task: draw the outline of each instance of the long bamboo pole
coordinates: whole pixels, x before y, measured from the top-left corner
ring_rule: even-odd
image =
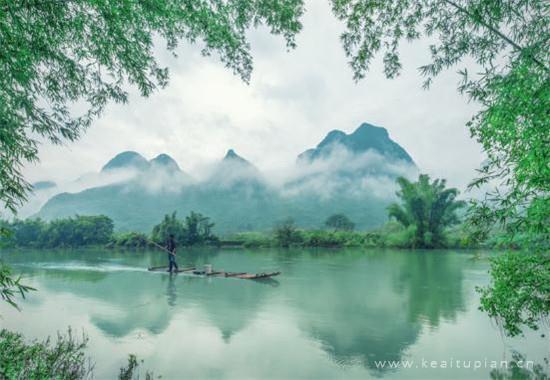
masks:
[[[148,242],[151,243],[161,249],[167,252],[175,257],[177,257],[177,255],[173,252],[170,251],[163,246],[162,246],[151,240],[149,240],[147,239]]]

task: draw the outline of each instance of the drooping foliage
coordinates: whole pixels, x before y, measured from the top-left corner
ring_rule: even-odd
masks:
[[[513,251],[507,253],[492,260],[492,270],[493,277],[491,287],[477,287],[481,295],[481,308],[500,323],[508,335],[514,336],[522,334],[521,326],[525,326],[538,331],[540,323],[544,321],[550,308],[550,256],[542,254],[526,254],[522,252]]]
[[[10,267],[0,260],[0,302],[0,306],[5,302],[13,307],[18,308],[17,302],[15,300],[15,296],[19,294],[23,298],[25,298],[25,294],[35,289],[21,282],[21,277],[16,277],[13,273]],[[0,220],[0,248],[7,246],[6,242],[12,235],[12,233],[7,226],[6,222]]]
[[[482,146],[488,157],[480,171],[480,176],[471,186],[495,186],[495,190],[488,193],[486,199],[473,203],[470,221],[480,240],[496,229],[504,229],[510,242],[521,234],[525,255],[536,256],[528,259],[539,263],[534,266],[517,266],[518,262],[506,256],[496,259],[493,264],[493,282],[482,294],[482,308],[503,321],[508,333],[518,334],[517,324],[526,321],[525,315],[549,316],[548,303],[539,303],[535,295],[540,294],[540,288],[528,286],[545,281],[543,276],[530,283],[514,282],[518,287],[507,286],[503,273],[513,273],[523,279],[542,275],[536,268],[548,262],[550,242],[550,171],[548,167],[550,151],[550,125],[548,114],[550,107],[550,20],[547,2],[535,0],[399,0],[395,1],[331,0],[335,14],[346,23],[346,29],[341,38],[356,79],[363,78],[376,54],[382,52],[386,77],[393,78],[400,73],[399,44],[424,37],[430,38],[430,61],[419,69],[427,88],[438,74],[467,60],[477,65],[473,73],[465,68],[460,70],[461,80],[458,90],[481,107],[468,124],[471,134]],[[533,295],[530,302],[523,298],[525,294]],[[504,287],[508,292],[498,291]]]
[[[125,101],[124,81],[135,84],[144,96],[166,82],[166,72],[157,65],[151,53],[154,33],[164,38],[172,50],[179,40],[203,41],[206,53],[219,52],[224,63],[240,74],[250,72],[251,64],[244,31],[251,25],[266,23],[273,33],[283,34],[290,47],[300,26],[298,19],[303,10],[301,0],[200,2],[172,0],[159,2],[35,1],[4,2],[0,14],[0,39],[3,48],[0,60],[4,75],[0,76],[0,177],[0,199],[13,210],[29,188],[19,171],[24,160],[37,160],[35,133],[56,142],[76,139],[93,118],[99,114],[108,100]],[[523,234],[530,253],[543,265],[548,259],[549,224],[548,112],[550,100],[549,67],[550,48],[548,7],[546,2],[537,0],[407,0],[385,1],[355,0],[332,0],[334,14],[347,24],[342,40],[356,79],[362,78],[376,54],[382,50],[386,76],[395,78],[401,69],[398,48],[401,42],[427,36],[433,42],[430,46],[431,61],[420,68],[427,87],[438,74],[468,58],[479,66],[474,75],[464,68],[459,90],[480,105],[480,110],[468,125],[472,134],[483,146],[488,156],[487,164],[481,169],[481,178],[472,185],[483,185],[497,179],[500,188],[475,206],[471,219],[482,235],[498,224],[507,230],[510,239],[517,234]],[[494,277],[494,283],[483,298],[489,308],[500,299],[492,291],[503,278]],[[70,115],[70,104],[79,101],[88,106],[82,115]],[[526,276],[532,276],[531,267],[519,268],[509,260],[510,269]],[[503,310],[526,311],[501,299]],[[516,296],[522,293],[535,294],[539,289],[510,289]],[[549,315],[545,304],[539,305],[542,315]],[[51,104],[51,108],[41,108],[43,104]],[[507,297],[510,302],[519,297]]]
[[[416,182],[411,182],[402,176],[397,179],[400,189],[396,194],[401,200],[401,204],[393,203],[388,208],[390,218],[394,218],[405,227],[413,229],[414,235],[412,247],[431,248],[445,245],[445,228],[460,222],[456,211],[465,205],[464,201],[457,201],[458,190],[454,188],[446,188],[446,181],[442,179],[436,179],[431,182],[429,175],[421,174]]]
[[[18,308],[17,304],[15,301],[15,297],[18,293],[22,298],[25,298],[25,294],[36,289],[21,283],[21,277],[15,278],[12,272],[11,268],[6,265],[0,260],[0,300],[7,303],[13,307]]]
[[[203,55],[217,54],[222,63],[245,81],[249,81],[252,68],[252,60],[247,35],[248,29],[263,24],[274,34],[283,36],[289,49],[294,47],[294,36],[302,28],[299,19],[303,12],[302,0],[262,0],[254,1],[232,0],[225,1],[211,0],[198,1],[182,0],[98,1],[94,0],[72,1],[38,0],[0,2],[0,180],[0,200],[8,209],[15,210],[30,189],[21,172],[22,165],[27,161],[38,161],[38,142],[44,139],[54,143],[76,140],[95,118],[100,115],[109,101],[123,103],[128,100],[128,86],[135,86],[142,96],[147,96],[157,89],[167,84],[169,70],[159,65],[153,48],[162,44],[176,56],[178,44],[183,41],[201,46]]]

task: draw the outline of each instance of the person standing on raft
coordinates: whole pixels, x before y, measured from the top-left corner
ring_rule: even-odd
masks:
[[[166,249],[169,253],[168,252],[169,267],[168,272],[173,273],[173,269],[175,268],[175,272],[176,274],[178,270],[178,266],[176,262],[176,255],[175,257],[176,249],[176,245],[174,237],[174,235],[170,233],[169,237],[166,242]]]

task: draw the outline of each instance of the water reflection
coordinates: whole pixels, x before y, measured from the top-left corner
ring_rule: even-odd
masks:
[[[410,252],[404,257],[399,276],[395,278],[394,286],[398,292],[406,294],[408,300],[407,315],[411,322],[421,321],[433,328],[439,326],[441,319],[455,321],[458,312],[465,311],[465,304],[462,283],[465,257],[459,255],[437,254],[430,252]]]
[[[299,327],[311,341],[320,342],[322,348],[335,364],[346,366],[360,365],[381,375],[385,372],[374,365],[377,360],[402,360],[409,347],[416,342],[424,328],[437,328],[442,320],[454,320],[460,312],[466,309],[463,288],[464,259],[460,255],[432,252],[417,253],[411,252],[332,251],[328,250],[305,251],[257,252],[245,251],[223,252],[209,250],[185,252],[185,261],[179,265],[212,263],[216,268],[238,271],[264,271],[280,269],[284,274],[277,280],[259,282],[224,278],[200,278],[164,273],[148,273],[145,268],[152,265],[162,265],[164,258],[156,253],[134,254],[100,251],[93,253],[65,255],[35,254],[15,260],[26,273],[42,279],[39,290],[57,293],[69,292],[81,299],[93,325],[108,336],[120,338],[131,336],[137,331],[146,331],[154,335],[162,335],[174,319],[192,312],[204,323],[215,327],[226,344],[231,344],[232,338],[252,324],[264,310],[269,310],[268,318],[278,319],[277,315],[293,315],[296,319],[280,318]]]
[[[177,296],[175,281],[175,277],[178,275],[170,273],[168,277],[167,289],[166,293],[168,305],[172,307],[176,306]]]
[[[287,289],[296,307],[302,311],[301,326],[311,337],[320,341],[326,351],[334,361],[343,365],[353,365],[359,363],[375,371],[382,372],[386,370],[377,368],[373,361],[401,360],[406,350],[415,343],[424,326],[436,327],[441,319],[454,319],[459,311],[465,310],[464,294],[462,289],[463,265],[457,261],[460,256],[441,253],[385,252],[372,253],[352,250],[347,252],[309,251],[309,258],[294,252],[300,260],[289,260],[290,251],[280,256],[281,261],[288,264],[287,269],[296,274],[294,278],[284,280],[295,282]]]

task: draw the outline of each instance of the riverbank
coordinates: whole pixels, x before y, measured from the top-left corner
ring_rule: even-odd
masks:
[[[163,244],[169,234],[174,234],[178,246],[205,246],[222,247],[273,248],[277,247],[332,248],[354,247],[361,248],[430,249],[515,249],[521,246],[521,236],[510,239],[505,234],[494,232],[487,239],[480,241],[475,239],[466,225],[462,224],[445,229],[437,241],[431,242],[425,239],[419,243],[415,226],[405,227],[396,221],[390,221],[378,228],[366,231],[355,231],[351,228],[342,228],[304,229],[289,221],[282,223],[267,231],[246,231],[218,238],[213,231],[214,224],[209,222],[208,218],[193,212],[183,223],[175,218],[175,214],[169,215],[149,233],[141,232],[115,232],[114,222],[104,216],[80,216],[46,222],[39,219],[29,219],[0,225],[4,232],[0,237],[0,247],[41,249],[95,247],[132,250],[149,249]]]

